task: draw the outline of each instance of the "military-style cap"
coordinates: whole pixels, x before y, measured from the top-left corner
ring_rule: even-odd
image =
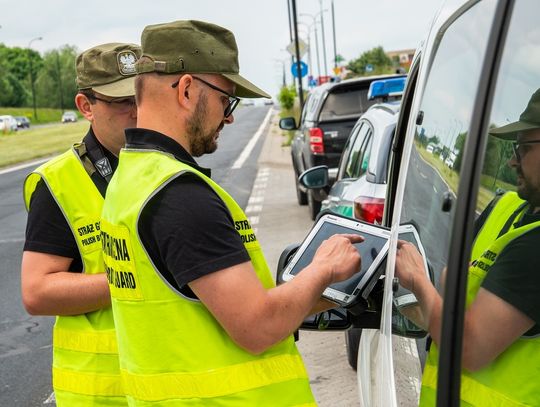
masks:
[[[140,57],[141,53],[141,49],[137,44],[117,43],[108,43],[93,47],[79,54],[76,60],[77,85],[79,90],[91,89],[106,96],[113,97],[122,97],[131,96],[135,95],[134,80],[136,74],[135,63]]]
[[[226,29],[217,25],[201,21],[191,20],[184,20],[148,26],[144,28],[141,39],[143,56],[148,57],[151,61],[140,61],[136,66],[138,74],[151,72],[168,73],[199,73],[220,74],[236,84],[236,96],[255,98],[262,97],[271,98],[268,94],[244,78],[239,74],[238,51],[236,42],[233,33]]]
[[[533,93],[526,108],[520,116],[518,121],[490,130],[488,133],[496,137],[507,140],[516,139],[518,133],[529,130],[540,129],[540,88]]]

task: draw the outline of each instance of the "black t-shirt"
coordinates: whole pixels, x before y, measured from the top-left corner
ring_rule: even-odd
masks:
[[[208,184],[199,177],[191,174],[183,174],[167,184],[152,197],[143,209],[139,220],[138,229],[141,241],[157,270],[174,289],[191,298],[196,298],[187,284],[200,277],[251,260],[234,225],[232,217],[225,204]],[[176,158],[210,177],[210,171],[200,167],[183,147],[172,139],[160,133],[144,129],[126,129],[127,146],[131,148],[158,150],[171,154]]]
[[[72,231],[62,211],[44,181],[40,179],[31,198],[26,229],[26,238],[24,246],[24,250],[56,255],[73,259],[69,271],[81,272],[83,268],[80,254]],[[93,146],[93,152],[97,148],[101,149],[101,154],[108,158],[113,171],[117,168],[118,158],[102,146],[98,141],[91,128],[83,140],[88,149]],[[90,177],[103,197],[104,197],[108,183],[97,171]],[[99,154],[89,154],[90,161],[94,162],[100,158]]]
[[[501,252],[487,274],[482,283],[483,287],[518,309],[534,321],[536,325],[524,335],[533,336],[540,334],[540,271],[539,267],[540,261],[540,228],[536,228],[511,241]],[[522,226],[540,220],[540,214],[525,213],[515,226]]]

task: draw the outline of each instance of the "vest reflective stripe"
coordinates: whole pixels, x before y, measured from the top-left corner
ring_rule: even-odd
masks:
[[[92,373],[87,373],[79,371],[67,370],[53,367],[53,379],[55,383],[55,392],[58,390],[93,396],[114,396],[124,395],[121,378],[120,374],[116,375],[108,375],[104,374],[96,375]]]
[[[495,406],[516,407],[524,407],[526,405],[510,399],[504,395],[493,391],[494,390],[466,376],[461,376],[462,401],[474,406],[480,406],[491,407]],[[426,386],[433,391],[430,393],[435,396],[438,369],[434,366],[430,364],[426,364],[423,373],[422,384],[424,392]],[[425,398],[421,404],[422,405],[427,405],[435,406],[435,397],[432,398],[430,398],[432,404],[427,404]]]
[[[254,270],[265,288],[273,287],[274,283],[258,242],[245,214],[235,201],[219,186],[203,174],[163,153],[145,150],[141,151],[125,149],[121,152],[119,166],[108,189],[101,225],[104,254],[115,316],[122,373],[130,403],[136,406],[145,406],[158,402],[164,405],[247,405],[308,405],[314,402],[306,372],[292,337],[287,338],[259,355],[253,355],[236,345],[202,302],[187,299],[169,286],[155,269],[140,240],[138,229],[139,216],[148,201],[168,183],[188,172],[198,176],[212,188],[225,204],[252,262]],[[129,205],[117,205],[127,193],[130,197]],[[132,187],[136,178],[137,188]]]
[[[114,330],[99,331],[85,331],[69,330],[55,327],[53,331],[53,342],[55,347],[73,351],[92,353],[113,354],[118,354],[117,346],[116,334]]]
[[[463,371],[461,377],[461,398],[463,406],[523,406],[538,405],[540,398],[540,338],[522,338],[517,340],[494,360],[491,364],[476,372]],[[518,237],[540,226],[540,222],[535,222],[516,228],[512,225],[504,235],[498,236],[505,223],[524,202],[513,191],[502,196],[493,209],[475,240],[471,256],[471,265],[469,269],[467,291],[467,308],[473,302],[484,278],[497,257],[508,244]],[[434,406],[436,398],[438,353],[437,346],[432,344],[424,370],[420,406]]]
[[[147,401],[157,401],[178,398],[212,398],[262,387],[278,382],[304,378],[305,374],[300,356],[296,355],[281,355],[205,372],[189,373],[166,373],[151,375],[132,375],[125,370],[121,371],[124,380],[124,385],[127,394],[137,399]]]
[[[117,344],[111,306],[94,312],[72,316],[58,316],[53,330],[53,386],[58,406],[127,406],[127,400],[121,387],[122,383],[117,352]],[[99,231],[99,224],[103,198],[85,170],[75,150],[72,149],[54,158],[33,171],[25,180],[24,197],[26,208],[29,209],[31,198],[39,181],[43,180],[47,185],[71,229],[82,259],[83,271],[86,275],[104,272]]]

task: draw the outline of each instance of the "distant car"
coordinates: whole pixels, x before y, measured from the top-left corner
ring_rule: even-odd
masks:
[[[433,144],[428,144],[426,148],[426,151],[433,154],[434,153],[435,145]]]
[[[61,123],[76,122],[77,122],[77,116],[75,112],[71,111],[67,111],[63,113],[61,121],[63,122]]]
[[[399,79],[404,80],[405,75],[385,75],[356,78],[339,82],[326,83],[311,90],[301,113],[300,121],[298,125],[293,117],[288,117],[280,120],[280,128],[287,130],[297,130],[291,145],[291,153],[297,192],[297,198],[300,205],[308,205],[311,218],[315,219],[321,207],[321,202],[324,198],[315,191],[306,189],[297,182],[298,176],[308,169],[320,165],[326,165],[332,170],[334,175],[347,139],[358,118],[371,106],[377,103],[376,97],[370,100],[368,96],[368,91],[372,82],[385,79]],[[391,93],[387,98],[392,98]]]
[[[27,117],[23,116],[15,116],[15,119],[17,123],[18,128],[22,129],[23,128],[29,128],[30,126],[30,121]]]
[[[274,105],[274,101],[271,99],[264,99],[264,105]]]
[[[251,99],[242,99],[242,105],[245,106],[253,106],[255,105],[255,101]]]
[[[3,115],[1,116],[0,117],[0,130],[6,132],[13,131],[17,131],[18,129],[17,122],[15,118],[13,116],[9,115]]]

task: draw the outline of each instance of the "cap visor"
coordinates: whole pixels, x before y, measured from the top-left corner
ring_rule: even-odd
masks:
[[[236,90],[235,95],[239,97],[254,98],[260,98],[262,97],[267,98],[271,98],[271,96],[238,74],[226,74],[222,73],[222,75],[236,84]]]
[[[501,139],[507,140],[511,140],[516,138],[518,133],[529,130],[536,129],[540,128],[540,124],[536,123],[531,123],[520,121],[516,121],[518,122],[511,123],[507,125],[492,129],[489,132],[489,134]]]
[[[109,84],[98,86],[92,87],[92,90],[106,96],[113,97],[129,97],[135,95],[135,76],[132,76]]]

